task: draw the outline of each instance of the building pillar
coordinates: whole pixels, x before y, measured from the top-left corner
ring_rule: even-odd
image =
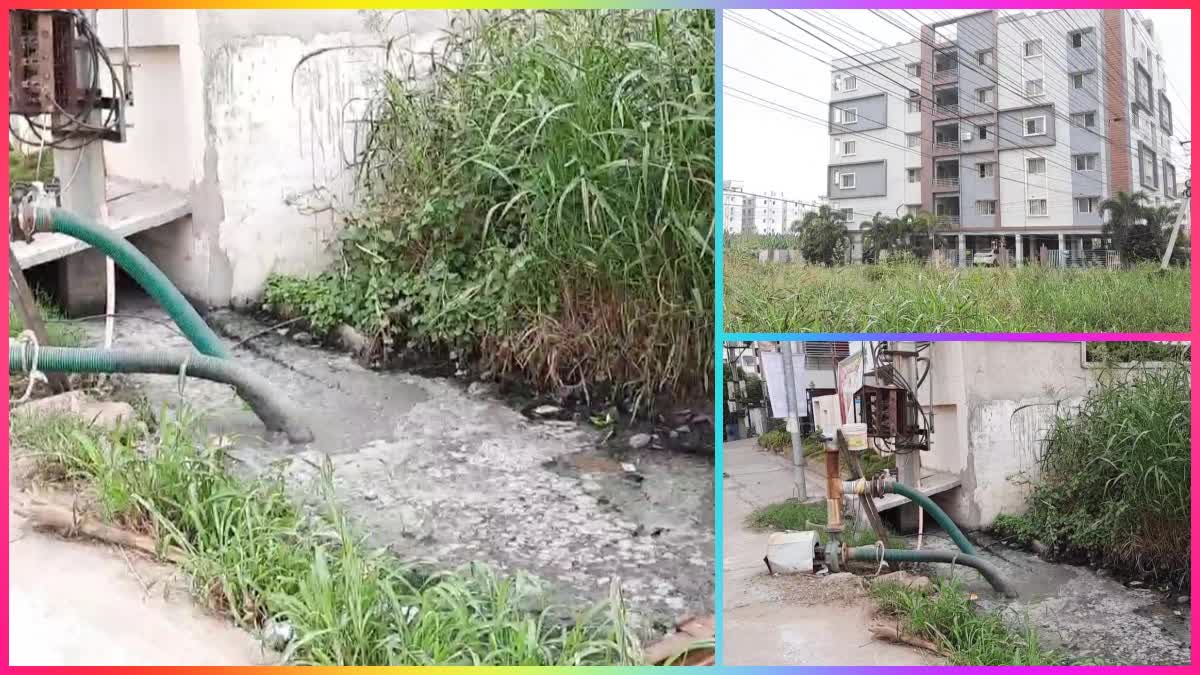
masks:
[[[966,267],[966,242],[965,235],[961,233],[957,235],[957,254],[958,258],[957,263],[958,267]]]
[[[107,268],[106,256],[96,249],[90,248],[67,256],[55,262],[58,276],[57,285],[57,301],[63,308],[68,317],[90,316],[105,313],[107,296],[106,280]]]
[[[1015,253],[1016,265],[1019,268],[1023,266],[1023,259],[1022,236],[1020,233],[1014,235],[1015,239],[1015,244],[1014,249]]]
[[[1057,262],[1061,265],[1065,266],[1067,261],[1067,254],[1065,234],[1061,233],[1057,234],[1058,242],[1058,249],[1056,252]]]

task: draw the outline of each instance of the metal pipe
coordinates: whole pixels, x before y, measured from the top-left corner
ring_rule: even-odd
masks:
[[[877,562],[881,561],[892,562],[939,563],[962,564],[978,570],[994,589],[1009,598],[1018,598],[1019,594],[990,562],[976,556],[960,552],[923,550],[917,551],[898,549],[884,549],[874,546],[862,546],[849,549],[846,553],[846,560]]]
[[[840,454],[837,440],[827,445],[825,457],[827,504],[827,521],[826,530],[833,536],[839,536],[843,529],[842,504],[842,482],[840,472]]]
[[[791,435],[794,478],[798,500],[807,501],[805,466],[805,461],[799,425],[799,415],[791,343],[787,341],[779,342],[783,363],[787,403],[789,408],[787,417]]]

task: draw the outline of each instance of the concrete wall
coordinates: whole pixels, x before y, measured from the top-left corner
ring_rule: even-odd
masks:
[[[356,203],[351,163],[357,152],[362,118],[385,69],[413,67],[420,77],[428,70],[428,59],[412,57],[433,47],[453,16],[447,11],[130,10],[131,61],[141,66],[134,71],[135,107],[129,112],[134,125],[126,144],[105,146],[109,173],[152,182],[165,182],[189,193],[193,206],[193,219],[145,237],[149,251],[191,298],[208,305],[244,304],[257,300],[270,273],[316,274],[329,263],[329,247],[341,226],[336,210]],[[116,57],[121,40],[120,10],[99,11],[100,36]]]
[[[958,475],[962,487],[937,498],[958,524],[971,528],[986,527],[1001,512],[1022,512],[1027,494],[1026,478],[1035,477],[1044,439],[1056,414],[1073,409],[1095,382],[1094,371],[1083,367],[1079,342],[1050,343],[938,342],[931,347],[934,370],[920,396],[927,401],[932,387],[935,427],[932,450],[921,457],[923,466]]]

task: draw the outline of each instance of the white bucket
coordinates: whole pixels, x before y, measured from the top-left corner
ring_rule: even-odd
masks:
[[[850,423],[842,425],[841,430],[846,441],[848,450],[854,452],[864,452],[867,448],[867,425],[864,423]]]

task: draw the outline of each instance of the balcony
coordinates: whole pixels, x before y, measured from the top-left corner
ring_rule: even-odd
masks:
[[[960,114],[960,109],[959,104],[956,102],[952,104],[935,104],[934,111],[937,114],[951,116],[956,116]]]
[[[957,226],[961,225],[961,217],[957,214],[939,214],[935,216],[937,225],[942,226]]]
[[[960,183],[958,176],[940,176],[933,179],[933,187],[935,191],[958,191]]]
[[[958,152],[961,143],[956,139],[952,140],[935,140],[934,147],[935,151],[946,152]]]

